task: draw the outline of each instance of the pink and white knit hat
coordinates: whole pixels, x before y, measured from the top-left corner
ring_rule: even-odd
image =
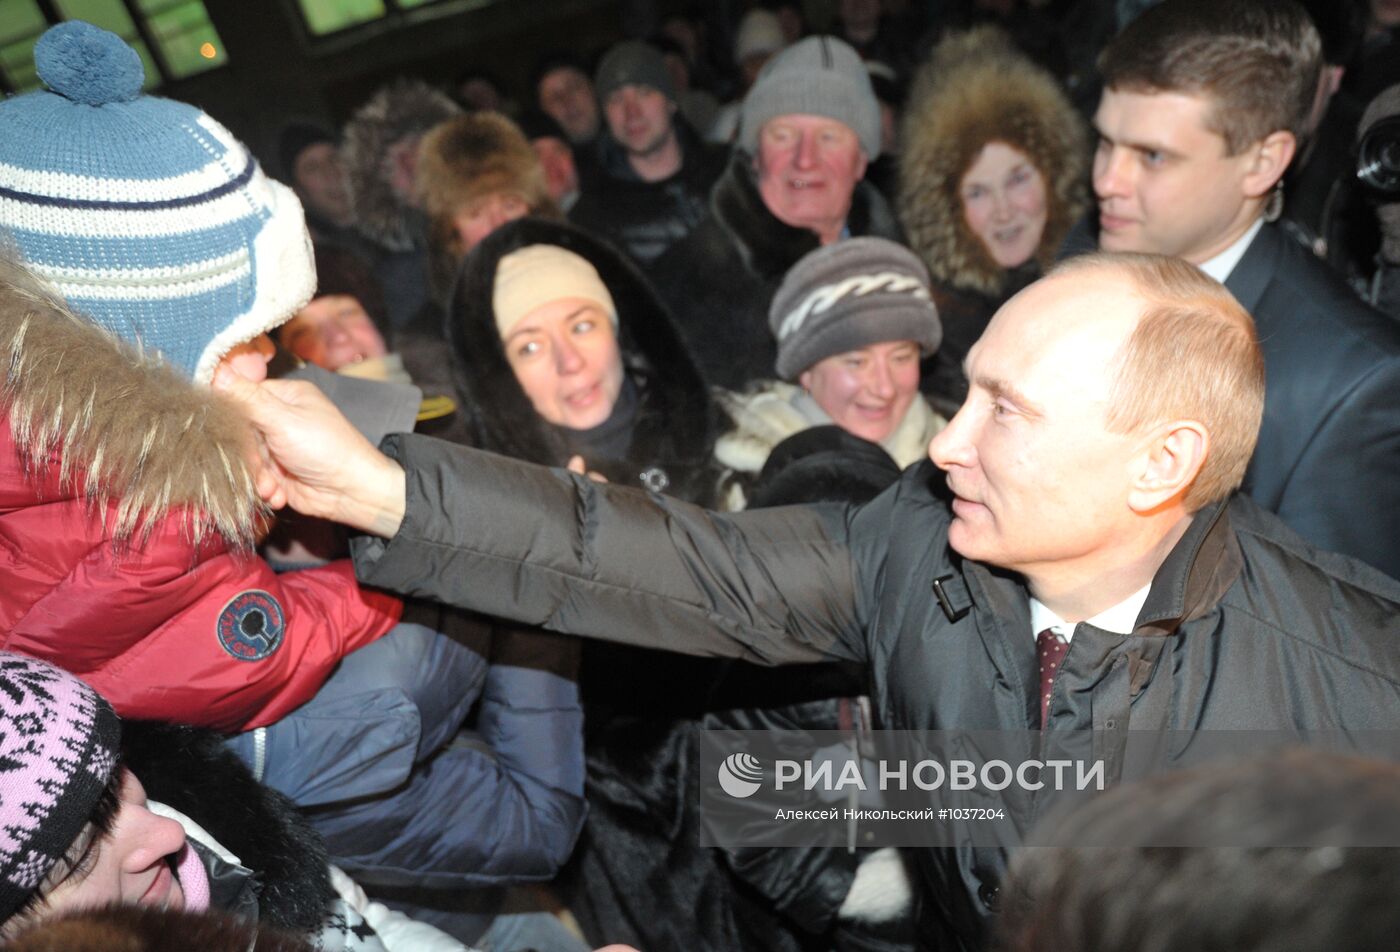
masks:
[[[120,740],[120,722],[108,703],[84,682],[48,663],[12,653],[0,652],[0,923],[18,911],[82,831],[116,767]]]

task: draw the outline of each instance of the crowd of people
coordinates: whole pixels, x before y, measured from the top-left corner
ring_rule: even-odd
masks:
[[[975,0],[949,4],[842,0],[830,33],[808,31],[800,3],[756,3],[717,34],[711,15],[679,13],[586,59],[564,50],[542,55],[522,96],[471,70],[449,91],[406,77],[378,91],[338,129],[294,120],[264,163],[200,108],[145,93],[141,56],[114,34],[76,19],[50,28],[33,48],[41,89],[0,103],[0,941],[15,948],[397,949],[580,952],[591,949],[1042,950],[1389,948],[1400,862],[1357,844],[1399,845],[1400,769],[1364,742],[1400,726],[1400,12],[1393,0]],[[867,846],[852,825],[849,847],[705,846],[699,737],[705,730],[1099,732],[1116,785],[1127,731],[1341,732],[1350,755],[1302,750],[1129,782],[1056,821],[1032,803],[1017,821],[1050,849]],[[1203,849],[1245,831],[1258,839],[1252,851]]]

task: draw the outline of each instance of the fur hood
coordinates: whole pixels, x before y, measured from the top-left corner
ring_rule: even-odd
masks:
[[[253,434],[244,416],[227,400],[194,384],[159,358],[144,355],[73,313],[41,283],[12,263],[0,261],[0,356],[6,373],[0,383],[0,404],[7,417],[15,452],[41,492],[83,493],[95,505],[116,504],[112,536],[120,543],[145,533],[166,516],[179,511],[188,519],[191,538],[197,542],[213,531],[235,546],[250,547],[264,511],[243,453]]]
[[[183,813],[239,857],[239,861],[257,875],[259,922],[314,935],[320,927],[328,903],[336,898],[329,876],[329,857],[325,843],[287,797],[258,782],[244,763],[224,745],[221,735],[206,729],[145,721],[123,722],[123,757],[150,797]]]
[[[1089,142],[1085,125],[1051,75],[1019,53],[1004,34],[992,26],[946,37],[917,75],[904,120],[899,208],[910,246],[923,258],[936,282],[995,296],[1000,293],[1006,276],[965,222],[959,191],[962,177],[989,141],[1003,141],[1027,155],[1046,181],[1048,212],[1046,225],[1035,256],[1043,271],[1053,262],[1058,247],[1085,207]]]
[[[730,237],[746,268],[760,279],[778,281],[801,257],[819,247],[819,240],[813,231],[784,224],[769,211],[759,192],[753,169],[753,159],[744,150],[736,148],[728,166],[711,191],[710,211]],[[900,227],[884,198],[875,187],[864,181],[856,182],[847,223],[853,235],[871,235],[903,242]]]
[[[429,284],[434,302],[445,304],[465,248],[454,223],[455,216],[473,202],[495,192],[509,193],[521,198],[532,215],[556,219],[563,218],[548,192],[544,172],[536,154],[518,126],[509,118],[497,112],[483,111],[452,118],[437,125],[425,136],[419,147],[415,186],[422,209],[428,220]]]
[[[390,251],[407,251],[415,247],[422,223],[414,221],[421,214],[398,195],[385,175],[384,166],[392,147],[410,137],[422,137],[441,122],[461,114],[461,110],[449,97],[419,80],[399,80],[378,91],[345,125],[341,155],[345,166],[357,228],[375,243]],[[411,148],[416,150],[418,142],[412,142]],[[416,151],[408,159],[416,158]]]
[[[193,949],[244,949],[248,952],[317,952],[317,948],[299,935],[258,928],[255,924],[233,916],[211,911],[178,911],[149,906],[112,906],[75,910],[57,916],[46,917],[4,944],[7,952],[108,952],[112,950],[140,950],[144,952],[188,952]]]
[[[510,457],[553,466],[565,464],[571,454],[563,436],[537,414],[509,366],[495,323],[492,302],[496,270],[503,256],[532,244],[555,244],[580,255],[595,267],[617,306],[619,340],[626,374],[638,390],[639,403],[629,460],[587,462],[612,481],[636,485],[642,472],[660,469],[666,479],[644,478],[642,484],[694,502],[708,502],[714,429],[714,406],[664,304],[634,265],[609,245],[569,225],[528,217],[502,226],[476,246],[465,260],[452,296],[447,332],[451,345],[459,392],[473,419],[479,446]]]

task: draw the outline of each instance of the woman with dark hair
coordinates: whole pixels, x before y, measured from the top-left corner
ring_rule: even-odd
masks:
[[[799,950],[808,939],[867,916],[868,900],[842,906],[849,895],[887,894],[889,856],[870,867],[887,874],[852,891],[860,856],[832,850],[778,850],[730,856],[700,846],[694,731],[716,724],[709,715],[728,711],[723,723],[772,728],[798,722],[835,728],[834,699],[859,694],[861,681],[845,665],[830,664],[780,669],[590,642],[585,645],[581,683],[585,704],[589,819],[562,883],[566,900],[590,938],[629,942],[642,948],[734,949],[760,938],[765,948]],[[610,246],[568,225],[528,218],[504,225],[481,242],[465,260],[453,296],[449,327],[461,401],[475,423],[476,446],[504,454],[706,504],[713,504],[720,471],[713,458],[718,413],[663,304],[635,266]],[[881,914],[899,902],[880,902]]]
[[[990,26],[943,39],[917,77],[905,117],[899,209],[910,244],[928,266],[944,331],[942,347],[925,368],[922,388],[945,409],[956,409],[968,392],[961,363],[1002,302],[1040,276],[1054,259],[1059,246],[1085,207],[1088,140],[1084,124],[1052,76],[1018,52],[1004,34]]]

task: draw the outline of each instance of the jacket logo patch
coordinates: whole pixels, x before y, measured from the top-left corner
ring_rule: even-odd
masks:
[[[260,661],[275,652],[282,642],[285,629],[285,622],[283,612],[277,600],[267,592],[259,590],[247,590],[233,597],[220,612],[217,623],[217,633],[220,644],[227,653],[236,659],[244,661]]]

